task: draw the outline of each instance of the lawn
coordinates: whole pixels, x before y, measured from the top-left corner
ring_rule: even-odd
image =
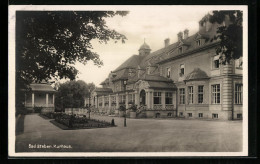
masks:
[[[47,120],[43,119],[37,115],[27,115],[25,119],[25,127],[24,134],[18,135],[16,138],[16,151],[19,152],[97,152],[235,152],[242,151],[242,121],[216,121],[194,120],[159,119],[127,119],[127,127],[124,127],[124,118],[101,116],[90,116],[93,118],[101,120],[110,121],[114,118],[117,127],[109,128],[88,129],[70,130],[62,130],[56,127]],[[40,145],[45,144],[51,146],[48,148],[29,148],[29,144],[34,145]],[[36,121],[33,125],[27,122],[29,121]],[[65,147],[61,146],[57,148],[57,145],[65,145]]]

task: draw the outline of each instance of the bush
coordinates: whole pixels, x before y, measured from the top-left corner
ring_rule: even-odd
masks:
[[[123,105],[122,104],[119,108],[119,111],[125,111],[126,109],[127,108]]]
[[[35,113],[41,113],[41,112],[43,108],[44,107],[38,107],[36,106],[33,108]]]
[[[129,108],[132,112],[136,112],[137,110],[137,105],[133,105]]]

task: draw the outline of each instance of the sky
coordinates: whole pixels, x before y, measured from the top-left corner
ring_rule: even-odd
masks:
[[[96,86],[100,87],[99,84],[107,78],[109,73],[117,68],[117,67],[134,54],[138,55],[138,50],[145,40],[152,50],[152,52],[164,47],[164,40],[169,37],[170,41],[170,44],[177,41],[177,33],[186,29],[189,29],[189,35],[193,35],[198,31],[199,25],[199,21],[210,11],[217,8],[214,6],[184,6],[140,6],[134,7],[132,6],[128,8],[124,6],[123,10],[128,10],[129,14],[126,16],[117,16],[107,19],[106,20],[108,27],[115,30],[120,33],[125,35],[127,38],[126,43],[122,44],[121,42],[115,43],[111,41],[106,44],[100,44],[97,40],[93,40],[92,44],[94,48],[93,51],[98,53],[104,64],[103,66],[99,67],[95,65],[91,61],[84,65],[80,63],[76,63],[76,67],[80,72],[76,80],[82,80],[88,83],[93,82]]]

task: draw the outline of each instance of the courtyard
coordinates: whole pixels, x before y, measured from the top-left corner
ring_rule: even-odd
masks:
[[[189,119],[127,119],[127,127],[124,127],[124,118],[95,115],[91,115],[91,118],[108,121],[115,120],[116,127],[91,129],[67,130],[62,130],[51,123],[50,120],[43,118],[36,114],[25,115],[24,122],[24,128],[23,132],[16,135],[15,151],[18,152],[237,152],[242,151],[242,121],[201,120]]]

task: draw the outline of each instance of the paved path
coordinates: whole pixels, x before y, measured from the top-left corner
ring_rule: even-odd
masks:
[[[35,151],[46,152],[64,151],[73,152],[154,152],[230,152],[241,151],[242,147],[242,121],[212,121],[190,120],[181,120],[169,119],[165,120],[161,119],[127,119],[127,127],[123,127],[123,118],[104,116],[90,116],[93,118],[110,121],[114,118],[117,127],[109,128],[86,129],[74,130],[62,130],[53,125],[49,121],[44,119],[39,116],[34,114],[35,115],[26,115],[25,120],[25,128],[24,133],[16,137],[16,152],[33,152]],[[53,146],[49,148],[29,148],[29,145],[45,145],[43,144]],[[60,147],[57,148],[52,145],[61,145],[70,146],[62,148]]]

